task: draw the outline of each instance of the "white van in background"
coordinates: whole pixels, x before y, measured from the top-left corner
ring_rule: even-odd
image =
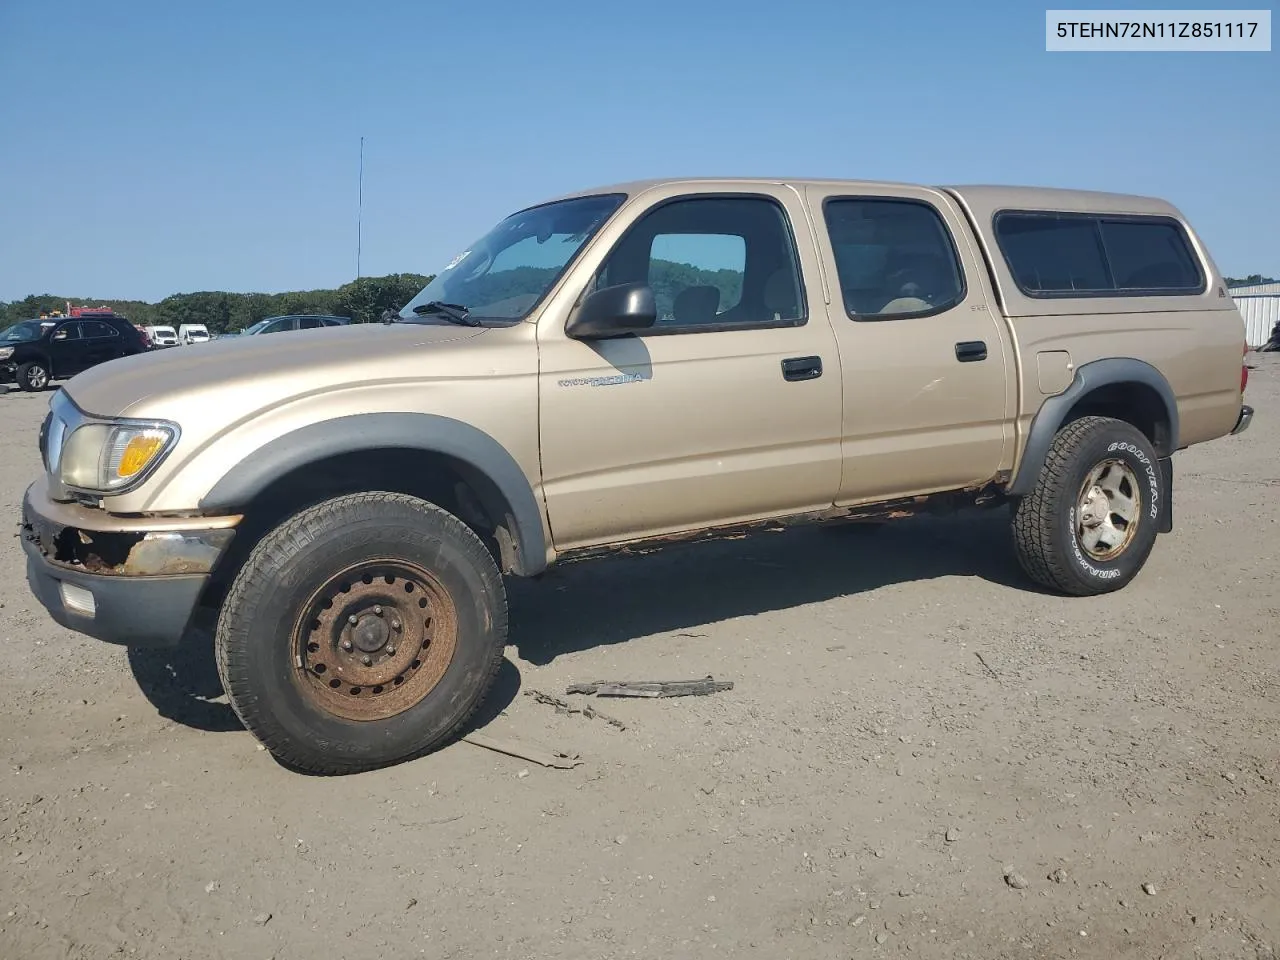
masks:
[[[180,324],[177,336],[179,342],[184,345],[207,342],[212,338],[205,324]]]
[[[178,334],[172,326],[164,325],[156,325],[144,327],[155,348],[178,346],[179,342]]]

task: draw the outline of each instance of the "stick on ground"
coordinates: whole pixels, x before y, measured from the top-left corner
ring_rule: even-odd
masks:
[[[683,681],[620,681],[571,684],[566,690],[566,694],[594,694],[598,696],[631,697],[668,697],[712,694],[733,689],[733,681],[716,681],[710,676],[703,679]]]

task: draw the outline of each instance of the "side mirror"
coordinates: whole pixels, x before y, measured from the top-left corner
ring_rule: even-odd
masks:
[[[652,327],[657,319],[656,302],[652,288],[643,283],[628,283],[600,289],[589,295],[566,324],[566,335],[576,339],[599,339],[622,336]]]

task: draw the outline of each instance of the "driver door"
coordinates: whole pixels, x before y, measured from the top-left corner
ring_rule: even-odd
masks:
[[[82,336],[81,325],[78,321],[59,323],[51,333],[49,344],[51,376],[63,378],[82,372],[87,366],[84,340]]]
[[[539,412],[544,494],[555,547],[564,550],[782,517],[830,508],[840,482],[841,368],[835,336],[825,313],[815,254],[806,236],[804,210],[794,192],[772,184],[753,185],[751,193],[673,195],[659,199],[635,220],[589,277],[579,273],[568,303],[582,290],[645,282],[655,293],[659,321],[650,329],[614,339],[578,340],[565,334],[565,313],[548,310],[539,321]]]

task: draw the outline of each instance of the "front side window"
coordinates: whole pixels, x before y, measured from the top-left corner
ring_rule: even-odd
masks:
[[[965,291],[963,275],[949,231],[936,210],[925,202],[882,198],[833,198],[824,203],[824,214],[846,311],[851,318],[859,320],[883,320],[934,315],[955,306],[963,300]]]
[[[79,322],[62,324],[53,332],[52,339],[56,341],[64,341],[77,340],[81,338],[81,326]]]
[[[995,229],[998,245],[1020,290],[1032,297],[1146,296],[1197,293],[1204,289],[1204,278],[1179,223],[1169,218],[1112,216],[1086,214],[1007,211],[996,214]]]
[[[601,195],[559,201],[531,208],[507,218],[451,261],[400,311],[399,320],[428,323],[457,322],[461,314],[472,325],[514,323],[526,317],[543,299],[585,245],[618,208],[625,197],[621,195]]]
[[[799,266],[786,214],[774,200],[758,196],[709,196],[677,199],[661,205],[641,217],[615,246],[594,278],[594,290],[627,283],[645,283],[653,289],[658,319],[652,333],[687,332],[803,324],[805,311]]]

